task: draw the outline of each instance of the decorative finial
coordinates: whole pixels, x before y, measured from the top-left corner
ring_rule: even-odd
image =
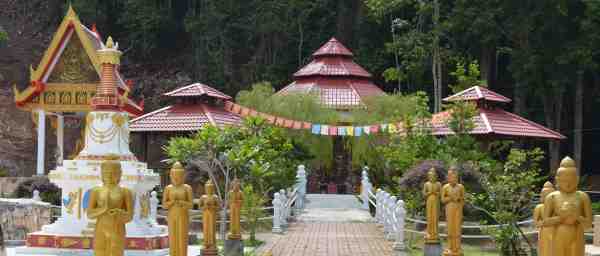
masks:
[[[563,158],[560,163],[560,167],[565,168],[576,168],[576,165],[574,160],[568,156],[564,158]]]
[[[553,189],[554,187],[554,186],[551,182],[547,181],[544,185],[543,188],[548,188]]]
[[[74,10],[71,3],[70,3],[68,8],[67,15],[69,17],[77,17],[77,15]]]
[[[114,47],[114,43],[112,38],[113,37],[109,36],[105,45],[106,45],[107,48],[112,48]]]

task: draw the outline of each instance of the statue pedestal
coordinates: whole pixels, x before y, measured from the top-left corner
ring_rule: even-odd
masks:
[[[425,243],[424,246],[424,256],[441,256],[442,254],[442,247],[440,242],[436,242],[438,243]]]
[[[243,242],[242,240],[232,240],[226,239],[224,245],[224,255],[227,256],[241,256],[245,255],[243,253],[244,249]]]
[[[463,256],[463,255],[462,251],[457,253],[452,252],[447,249],[445,250],[444,251],[442,255],[445,256]]]

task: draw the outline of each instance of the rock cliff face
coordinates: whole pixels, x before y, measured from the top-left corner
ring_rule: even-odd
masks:
[[[36,66],[42,54],[48,45],[57,23],[56,19],[62,17],[60,7],[57,0],[30,0],[26,1],[14,0],[0,1],[0,28],[8,33],[8,41],[0,46],[0,170],[4,170],[13,176],[28,176],[35,172],[35,131],[31,116],[28,112],[19,110],[15,107],[12,86],[16,85],[21,89],[27,85],[29,74],[28,70],[30,65]]]

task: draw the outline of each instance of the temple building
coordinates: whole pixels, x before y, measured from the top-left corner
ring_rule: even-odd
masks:
[[[187,135],[199,130],[204,126],[209,124],[219,127],[241,124],[241,117],[224,109],[225,102],[232,100],[231,97],[207,85],[199,83],[194,83],[163,94],[165,96],[170,98],[174,101],[173,105],[162,108],[138,117],[130,121],[130,131],[134,133],[134,149],[137,155],[141,157],[143,161],[149,162],[150,166],[155,169],[168,168],[165,164],[160,161],[166,157],[161,147],[157,147],[154,145],[166,145],[172,136],[183,135]]]
[[[443,99],[446,102],[455,102],[460,101],[475,102],[478,114],[472,119],[474,126],[470,133],[481,140],[504,139],[535,138],[540,139],[561,140],[566,138],[564,135],[512,113],[503,110],[500,106],[511,102],[511,99],[508,98],[481,86],[475,86]],[[432,115],[433,135],[444,136],[454,134],[448,125],[447,121],[451,114],[448,110]]]
[[[47,153],[54,154],[59,165],[68,155],[75,156],[84,147],[83,136],[84,115],[92,110],[90,102],[101,79],[101,65],[97,51],[104,46],[100,34],[96,31],[95,27],[89,28],[82,24],[74,10],[70,7],[36,69],[30,66],[30,82],[24,89],[20,90],[14,85],[15,103],[18,108],[32,113],[37,129],[37,162],[36,175],[42,175],[46,173],[48,158]],[[114,70],[119,96],[128,99],[121,108],[132,116],[137,116],[143,113],[143,103],[136,103],[128,96],[133,84],[125,80],[119,71]],[[47,120],[56,131],[57,147],[56,153],[48,151],[46,140]],[[64,139],[66,135],[80,138],[75,146],[69,150],[65,150]]]
[[[365,107],[364,101],[365,97],[381,95],[385,93],[371,81],[372,75],[359,65],[353,61],[353,53],[335,38],[332,38],[312,54],[313,60],[308,64],[299,70],[293,75],[294,81],[276,93],[280,94],[305,93],[316,93],[319,97],[321,103],[326,106],[340,111],[358,107]]]

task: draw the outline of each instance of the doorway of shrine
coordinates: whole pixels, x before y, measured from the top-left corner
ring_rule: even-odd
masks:
[[[345,137],[337,136],[333,136],[333,158],[332,167],[328,169],[322,168],[309,173],[307,187],[308,193],[323,194],[355,194],[359,192],[360,179],[359,170],[353,170],[352,161],[352,152],[351,147],[345,146],[348,145]]]

